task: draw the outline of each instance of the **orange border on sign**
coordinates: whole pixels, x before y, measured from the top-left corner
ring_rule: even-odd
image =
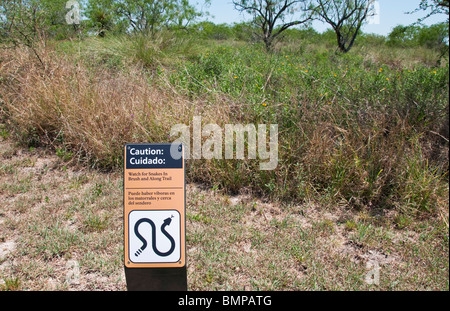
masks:
[[[127,160],[126,156],[127,154],[126,150],[127,146],[138,145],[159,146],[164,144],[128,144],[124,146],[124,178],[123,182],[124,228],[124,248],[125,266],[129,268],[180,268],[186,266],[186,225],[185,208],[186,204],[185,185],[185,164],[183,160],[181,169],[126,169]],[[147,211],[151,210],[175,210],[179,212],[180,216],[180,259],[178,262],[158,263],[134,263],[130,260],[129,255],[130,251],[129,246],[129,216],[132,211]],[[129,192],[154,192],[175,193],[169,196],[171,200],[155,201],[147,200],[152,204],[140,205],[130,205]],[[163,184],[159,181],[137,181],[127,180],[131,173],[140,173],[140,178],[155,176],[157,174],[162,177],[164,174],[167,179],[171,178],[171,180],[166,180]]]

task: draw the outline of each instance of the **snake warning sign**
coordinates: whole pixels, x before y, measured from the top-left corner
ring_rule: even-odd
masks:
[[[186,262],[185,241],[185,171],[182,145],[166,144],[127,144],[124,151],[124,232],[125,266],[129,268],[163,268],[184,267]]]

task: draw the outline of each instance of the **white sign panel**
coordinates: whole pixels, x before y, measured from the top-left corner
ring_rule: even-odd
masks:
[[[129,238],[128,236],[129,245],[128,249],[129,253],[128,256],[132,263],[176,263],[180,261],[181,257],[181,218],[180,213],[176,210],[141,210],[137,211],[132,211],[129,215]]]

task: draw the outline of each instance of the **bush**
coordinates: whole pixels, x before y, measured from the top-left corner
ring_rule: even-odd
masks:
[[[11,131],[19,138],[31,137],[35,140],[49,143],[59,136],[64,152],[102,167],[117,168],[121,165],[121,148],[125,142],[170,142],[169,131],[174,124],[191,124],[193,117],[201,115],[205,124],[214,123],[224,128],[225,124],[279,124],[279,166],[273,171],[260,171],[258,160],[190,160],[187,165],[188,180],[203,182],[232,192],[249,191],[275,199],[297,202],[324,197],[331,203],[346,201],[351,206],[408,207],[423,212],[432,212],[448,203],[444,195],[449,186],[444,174],[448,171],[448,140],[439,140],[442,127],[448,117],[449,67],[431,68],[418,64],[413,68],[400,63],[390,66],[354,53],[337,55],[314,43],[321,53],[310,52],[299,55],[291,44],[281,45],[278,53],[266,53],[263,47],[226,41],[222,43],[202,41],[187,50],[176,35],[168,35],[152,41],[136,41],[141,45],[129,50],[131,39],[116,40],[118,60],[128,64],[125,68],[94,65],[91,70],[86,67],[85,61],[93,65],[88,55],[77,63],[51,52],[46,57],[47,69],[40,68],[24,51],[19,50],[1,57],[15,60],[5,65],[1,87]],[[143,60],[149,65],[142,68]],[[188,42],[190,37],[181,37]]]
[[[392,46],[409,47],[418,46],[426,47],[430,49],[441,49],[448,46],[449,31],[447,23],[441,23],[428,26],[404,26],[400,25],[395,27],[388,36],[387,45]]]
[[[17,80],[5,82],[1,86],[6,108],[2,113],[7,113],[9,126],[13,128],[18,141],[30,144],[29,138],[33,136],[33,144],[48,145],[54,148],[60,154],[70,154],[80,160],[98,167],[108,169],[122,167],[122,146],[128,142],[154,142],[167,141],[172,122],[189,123],[190,115],[182,112],[192,110],[187,107],[196,105],[169,92],[148,85],[145,75],[140,71],[140,67],[130,68],[128,72],[119,73],[103,67],[89,70],[82,65],[78,65],[51,52],[45,54],[44,61],[47,66],[45,71],[24,51],[17,50],[7,57],[14,57],[16,63],[1,74],[7,77],[17,69]],[[218,110],[212,106],[205,109],[205,116],[208,109]],[[51,76],[45,73],[52,72]]]

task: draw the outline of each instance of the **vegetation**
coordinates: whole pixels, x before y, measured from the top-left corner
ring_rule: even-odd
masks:
[[[358,206],[373,205],[379,207],[412,206],[419,210],[435,210],[447,187],[446,176],[448,170],[447,143],[445,133],[448,102],[448,66],[430,67],[419,63],[430,62],[429,55],[437,56],[432,50],[414,60],[400,49],[378,46],[379,53],[368,54],[372,59],[357,53],[342,58],[327,50],[325,45],[305,44],[302,48],[293,42],[280,45],[276,54],[268,54],[258,46],[232,41],[200,41],[184,34],[162,33],[152,40],[140,36],[130,37],[126,36],[55,43],[53,49],[40,50],[45,68],[36,67],[36,62],[24,52],[14,51],[15,66],[8,66],[3,72],[4,112],[18,139],[32,145],[43,143],[61,143],[65,150],[71,150],[80,159],[103,168],[121,168],[121,146],[128,141],[167,141],[170,129],[175,124],[190,124],[194,115],[202,115],[205,124],[278,124],[281,131],[278,169],[269,172],[259,171],[257,160],[234,161],[192,160],[189,166],[189,180],[206,182],[232,192],[248,187],[256,193],[278,199],[300,201],[314,197],[318,192],[336,201],[343,199]],[[383,57],[389,52],[397,51],[404,60]],[[415,196],[424,186],[427,193],[425,202]],[[420,171],[413,181],[410,170],[414,168]],[[359,50],[370,48],[366,42]],[[291,36],[299,36],[302,32],[297,31]]]
[[[299,212],[294,206],[308,204],[387,217],[392,210],[396,216],[380,223],[398,228],[415,227],[429,241],[421,220],[440,228],[435,233],[443,258],[448,258],[448,213],[449,75],[448,47],[443,26],[395,28],[388,38],[361,33],[347,45],[348,53],[335,53],[336,31],[332,30],[320,34],[309,28],[299,29],[288,27],[281,32],[283,39],[267,51],[267,44],[253,35],[260,30],[252,23],[217,25],[205,22],[189,25],[159,21],[146,30],[136,28],[152,20],[136,21],[135,16],[147,16],[133,12],[131,20],[112,7],[109,11],[91,1],[88,12],[90,18],[77,27],[63,25],[50,36],[47,20],[38,23],[24,16],[23,21],[4,19],[1,24],[3,44],[0,53],[0,104],[1,136],[19,142],[28,148],[46,147],[65,163],[77,163],[106,172],[120,172],[123,164],[122,147],[126,142],[165,142],[175,140],[169,133],[174,124],[192,124],[193,116],[201,116],[204,124],[214,123],[224,128],[225,124],[279,124],[279,165],[274,171],[259,171],[259,160],[189,160],[187,164],[187,181],[197,182],[223,192],[224,197],[215,210],[202,203],[192,206],[191,222],[214,222],[225,214],[240,221],[243,215],[252,215],[251,204],[229,205],[226,196],[246,193],[260,200],[270,200],[286,207],[283,219],[273,218],[269,228],[296,228],[296,234],[310,236],[313,231],[329,237],[341,228],[352,243],[377,244],[374,239],[387,239],[391,228],[378,232],[379,218],[345,219],[341,222],[326,220],[313,222],[314,230],[303,230],[288,216]],[[75,211],[85,233],[107,230],[110,219],[106,213],[99,215],[80,208]],[[312,249],[295,242],[282,261],[295,253],[296,267],[312,267],[319,254],[305,255]],[[46,259],[66,254],[80,237],[54,225],[54,231],[65,233],[55,250],[46,250]],[[236,241],[244,243],[250,238],[252,248],[258,248],[269,239],[264,230],[251,229],[241,233],[234,228]],[[432,287],[448,288],[448,259],[434,265],[433,275],[442,274]],[[203,271],[205,279],[195,281],[199,289],[211,284],[221,267],[213,263],[212,271]],[[200,226],[192,233],[190,242],[199,245],[200,237],[218,235]],[[252,288],[263,289],[293,288],[287,284],[276,286],[265,283],[253,283]],[[306,283],[295,280],[298,288],[317,288],[312,277]],[[33,14],[35,8],[31,2],[22,1],[23,11]],[[211,259],[220,245],[212,241],[208,248]],[[14,278],[6,284],[9,289],[21,286]],[[45,227],[33,228],[46,238],[49,231]],[[96,187],[89,192],[101,196],[105,189]],[[354,282],[346,280],[340,288],[350,289]],[[17,13],[5,5],[2,12]],[[7,185],[6,192],[21,191]],[[280,281],[275,272],[268,278]],[[31,186],[30,180],[24,178],[24,185]],[[298,241],[298,237],[290,236],[288,241]],[[319,288],[335,288],[332,283]],[[205,267],[198,258],[198,267]],[[324,270],[315,265],[314,271]]]
[[[368,210],[357,211],[341,206],[327,208],[311,202],[302,205],[265,202],[250,195],[230,196],[219,191],[189,184],[187,188],[187,216],[188,290],[217,290],[363,290],[448,290],[448,227],[439,218],[429,217],[419,219],[390,210],[389,217],[373,214]],[[35,290],[126,290],[126,282],[123,276],[123,243],[122,174],[118,172],[101,173],[68,164],[47,149],[18,147],[13,140],[0,141],[0,198],[3,203],[0,216],[0,291]],[[365,279],[372,269],[367,263],[377,261],[380,271],[379,284],[367,284]]]

